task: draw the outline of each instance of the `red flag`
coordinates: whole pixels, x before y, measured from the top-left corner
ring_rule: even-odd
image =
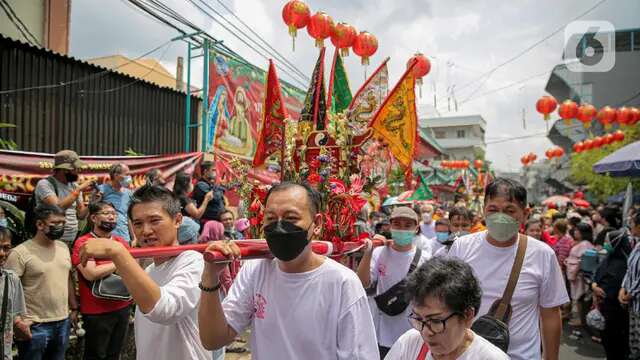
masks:
[[[262,114],[262,122],[259,135],[257,147],[253,162],[253,166],[260,166],[272,155],[277,151],[281,151],[280,158],[281,163],[285,144],[285,124],[284,120],[288,117],[288,114],[282,98],[280,85],[273,62],[269,59],[269,68],[265,84],[266,88]]]

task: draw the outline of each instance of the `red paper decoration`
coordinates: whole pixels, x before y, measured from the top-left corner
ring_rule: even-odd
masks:
[[[310,17],[309,24],[308,22],[307,30],[310,36],[316,40],[316,47],[320,48],[324,47],[324,39],[328,38],[331,34],[333,26],[333,19],[328,15],[322,11],[318,11],[317,13]]]
[[[591,150],[593,147],[593,141],[590,139],[588,139],[583,142],[585,152],[586,151]]]
[[[633,115],[628,107],[622,107],[616,110],[616,121],[622,126],[624,126],[631,125],[633,121]]]
[[[602,137],[604,145],[608,145],[614,142],[614,136],[611,134],[607,134]]]
[[[556,109],[557,105],[557,101],[551,96],[543,96],[538,100],[536,104],[536,108],[538,112],[544,115],[544,120],[548,120],[550,118],[549,114],[551,114]]]
[[[340,22],[333,27],[330,35],[332,44],[339,49],[343,57],[349,55],[349,48],[353,46],[355,40],[358,33],[356,29],[352,25],[342,22]]]
[[[606,130],[609,130],[616,119],[616,113],[615,109],[614,109],[609,106],[604,106],[606,107],[601,108],[599,112],[597,114],[597,120],[603,125]]]
[[[630,125],[634,125],[640,122],[640,109],[639,109],[635,107],[630,107],[629,109],[631,116],[631,121]]]
[[[560,116],[564,121],[566,125],[570,125],[572,119],[576,118],[578,111],[578,105],[574,101],[570,100],[566,100],[559,106],[558,112]]]
[[[287,24],[289,29],[289,33],[292,38],[293,45],[293,49],[295,52],[295,39],[297,34],[297,30],[302,28],[306,26],[309,22],[310,18],[310,11],[308,6],[303,2],[299,0],[291,0],[283,7],[282,14],[283,19],[286,25]]]
[[[620,130],[616,130],[612,135],[615,142],[620,142],[624,141],[625,137],[625,133]]]
[[[478,170],[480,170],[483,166],[483,161],[478,159],[474,161],[474,167]]]
[[[583,151],[584,150],[584,146],[583,142],[573,143],[573,148],[574,152],[579,153]]]
[[[578,107],[577,119],[582,122],[582,123],[585,128],[589,128],[593,119],[597,114],[597,110],[593,105],[589,104],[584,104]]]
[[[604,143],[604,142],[603,138],[599,137],[595,137],[592,139],[593,143],[593,148],[600,148]]]
[[[357,36],[353,45],[353,49],[354,53],[362,58],[361,62],[363,66],[364,65],[369,65],[369,57],[373,55],[377,50],[378,46],[378,42],[375,36],[366,31],[362,31]]]
[[[557,148],[553,149],[553,156],[559,158],[563,156],[564,154],[565,153],[563,149],[559,147],[555,147]]]

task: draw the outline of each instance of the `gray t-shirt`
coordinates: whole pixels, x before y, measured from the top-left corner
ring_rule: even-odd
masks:
[[[4,295],[4,285],[7,275],[9,279],[8,290],[8,295],[7,314],[3,332],[4,336],[4,360],[12,360],[13,326],[14,320],[16,316],[25,314],[25,303],[23,291],[20,280],[15,273],[9,270],[2,269],[2,274],[0,277],[0,306]]]
[[[47,178],[39,180],[35,188],[36,201],[36,205],[40,205],[44,199],[52,195],[56,195],[60,199],[66,198],[76,187],[76,183],[71,183],[65,184],[54,178],[52,178],[56,185],[57,189],[57,193],[53,186]],[[71,244],[76,238],[78,231],[78,227],[77,208],[82,198],[78,197],[77,201],[68,208],[66,209],[65,214],[66,219],[64,236],[60,240],[69,244]]]

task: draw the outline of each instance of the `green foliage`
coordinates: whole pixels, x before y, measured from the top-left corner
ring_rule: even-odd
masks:
[[[574,184],[587,186],[589,192],[593,194],[599,201],[605,201],[607,197],[614,195],[624,190],[631,179],[627,177],[616,178],[605,175],[601,175],[594,173],[592,168],[595,163],[624,146],[630,143],[640,140],[640,127],[635,126],[622,130],[625,134],[625,140],[620,143],[616,143],[604,146],[599,149],[594,149],[580,153],[571,153],[571,174],[570,179]],[[636,189],[640,188],[640,180],[633,180],[633,185]]]
[[[14,141],[9,139],[7,140],[0,138],[0,150],[17,150],[17,145]],[[15,128],[16,126],[15,124],[7,123],[0,123],[0,129],[5,128]]]
[[[145,154],[137,152],[130,147],[125,150],[125,155],[128,156],[144,156]]]

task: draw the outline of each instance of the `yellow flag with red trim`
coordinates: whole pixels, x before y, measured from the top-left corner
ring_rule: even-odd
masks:
[[[409,67],[389,94],[376,114],[371,121],[370,126],[373,130],[375,135],[380,137],[388,144],[391,151],[399,162],[406,167],[411,167],[415,146],[417,130],[417,116],[415,102],[415,78],[411,72],[416,63],[414,61]]]

